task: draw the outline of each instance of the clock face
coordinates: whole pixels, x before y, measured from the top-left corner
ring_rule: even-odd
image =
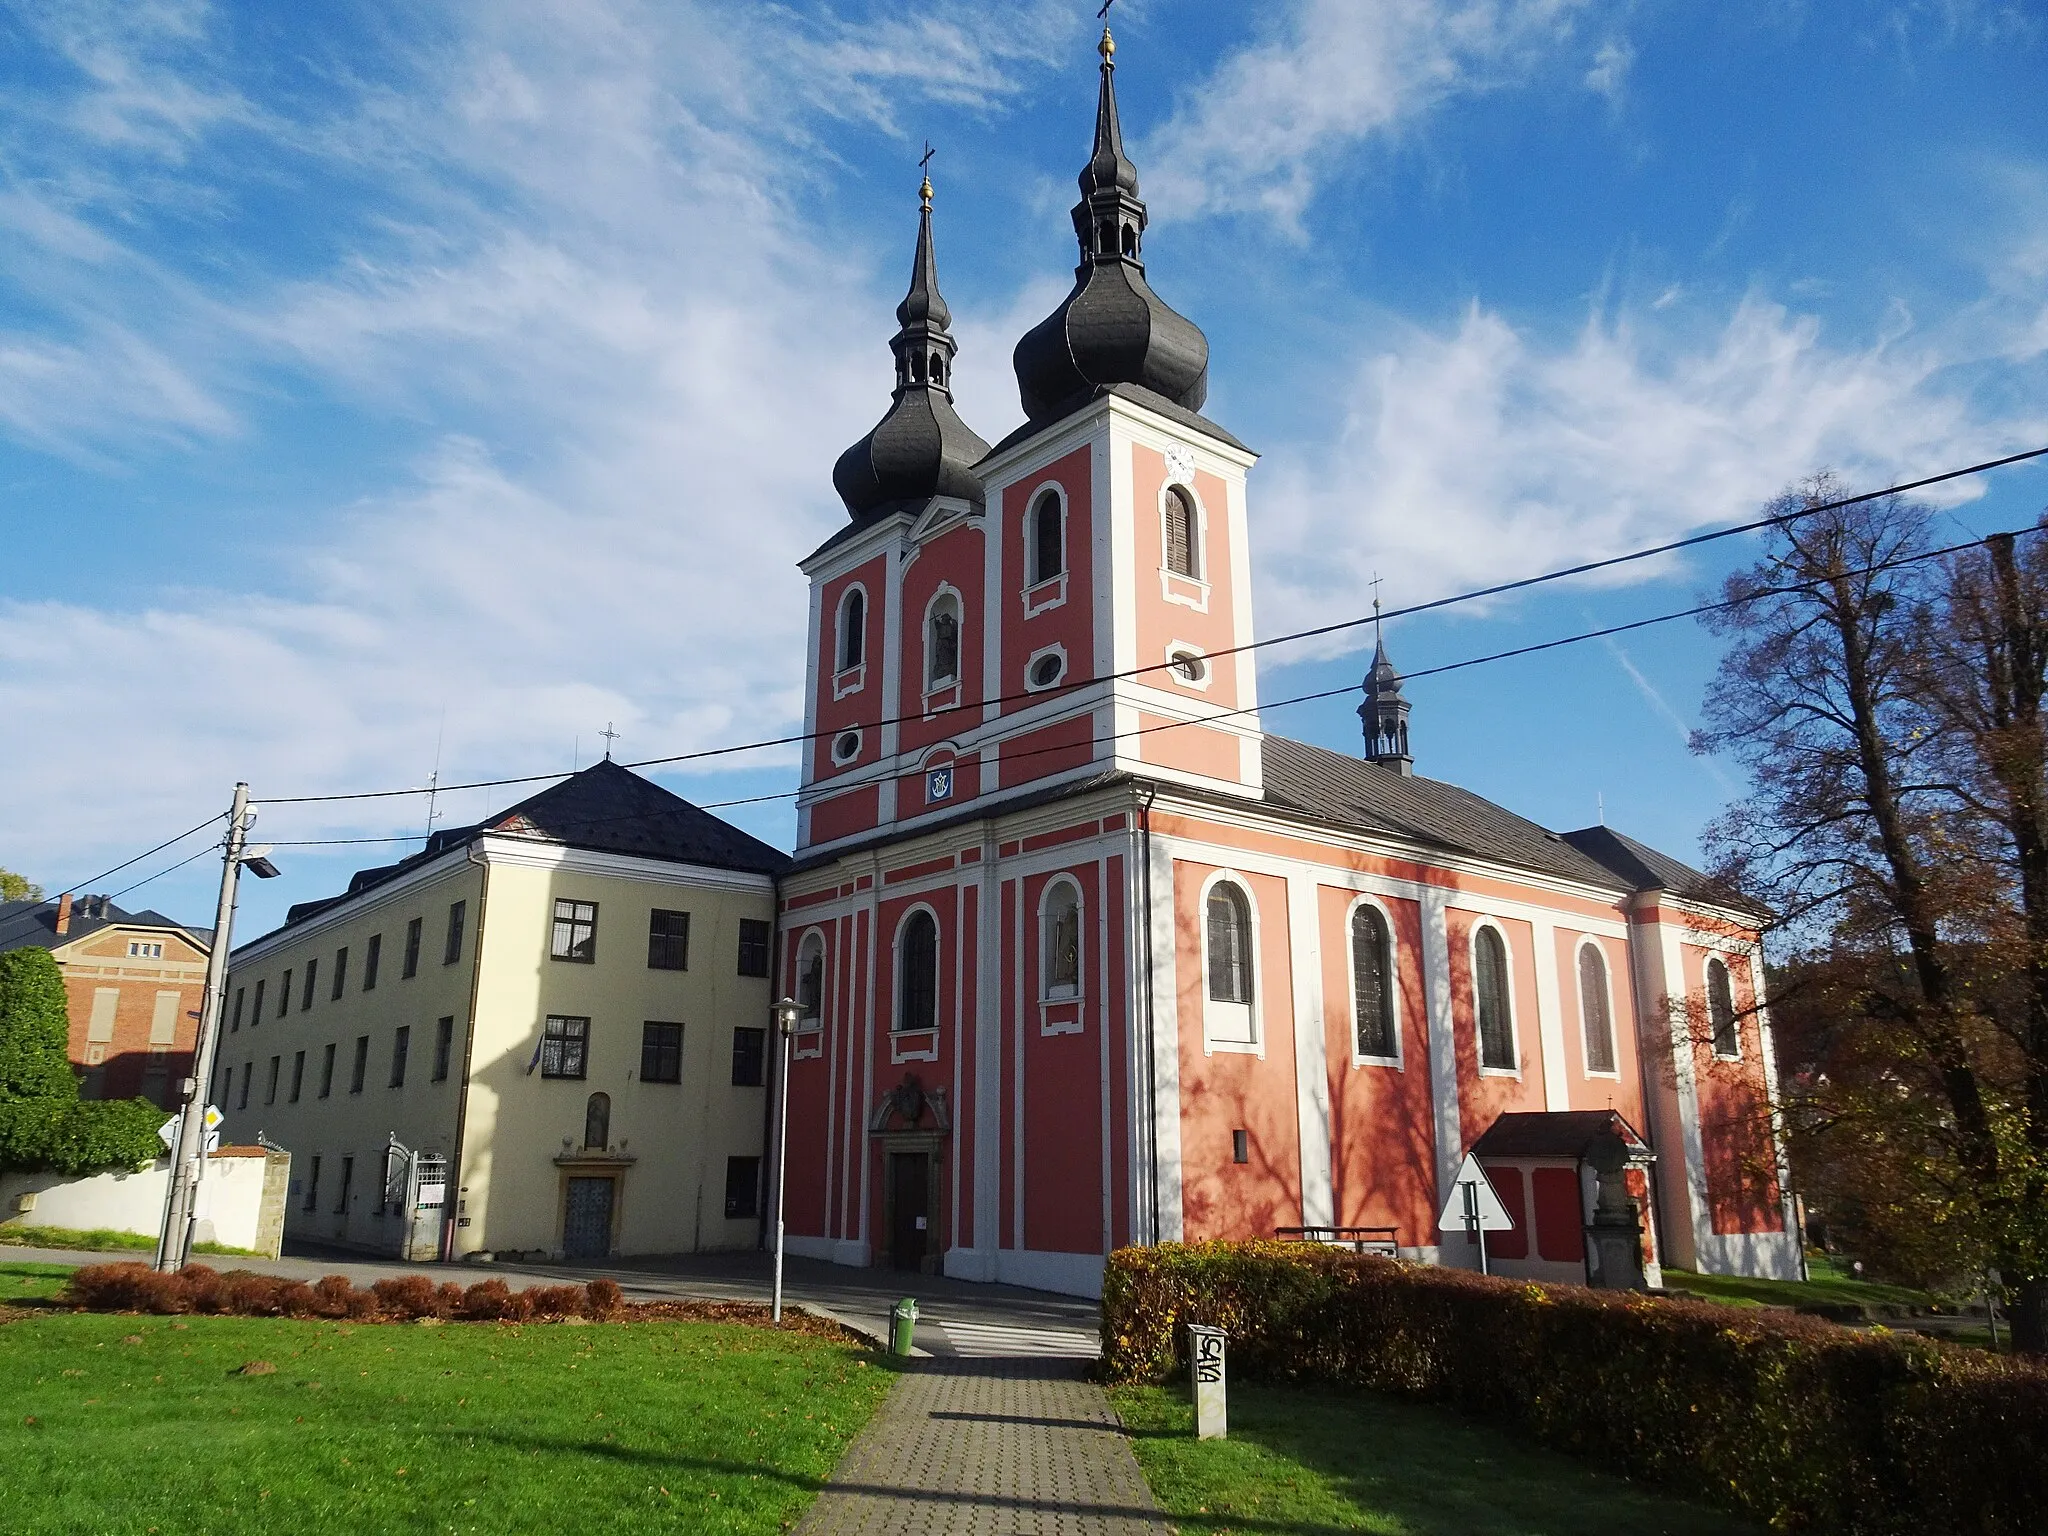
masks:
[[[1167,449],[1164,456],[1169,475],[1175,480],[1185,482],[1190,480],[1193,475],[1195,466],[1192,453],[1183,445],[1175,444]]]
[[[927,801],[941,801],[951,798],[953,791],[953,778],[954,770],[950,767],[929,770],[927,776]]]

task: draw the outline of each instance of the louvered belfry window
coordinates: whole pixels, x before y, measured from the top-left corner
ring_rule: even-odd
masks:
[[[1386,922],[1380,911],[1366,904],[1357,907],[1352,920],[1352,950],[1354,997],[1358,1055],[1390,1058],[1397,1054],[1391,981],[1392,949]]]
[[[1181,487],[1173,487],[1168,491],[1166,513],[1166,563],[1169,571],[1188,577],[1200,576],[1196,563],[1198,542],[1197,513],[1192,499]]]
[[[1210,1000],[1234,1004],[1249,1004],[1251,998],[1250,913],[1242,893],[1234,884],[1220,883],[1213,888],[1207,901],[1208,987]]]

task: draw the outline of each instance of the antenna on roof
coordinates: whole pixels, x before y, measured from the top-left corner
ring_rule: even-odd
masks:
[[[1598,824],[1605,827],[1604,802],[1604,792],[1596,792],[1596,801]]]
[[[430,774],[427,789],[428,794],[426,815],[425,838],[430,841],[434,830],[434,826],[439,814],[436,807],[438,779],[445,729],[445,703],[437,729],[436,749],[433,768]]]

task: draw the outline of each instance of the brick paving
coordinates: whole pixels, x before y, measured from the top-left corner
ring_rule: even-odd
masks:
[[[913,1362],[869,1425],[850,1447],[826,1489],[796,1529],[796,1536],[1153,1536],[1168,1535],[1117,1419],[1100,1389],[1084,1379],[1077,1361],[1040,1358],[975,1359],[935,1358]]]

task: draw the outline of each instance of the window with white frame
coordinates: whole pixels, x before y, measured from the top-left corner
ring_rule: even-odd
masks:
[[[1029,583],[1035,585],[1056,578],[1065,571],[1064,510],[1059,492],[1047,487],[1034,501],[1028,522],[1030,560]]]
[[[1081,910],[1078,890],[1070,880],[1061,880],[1053,883],[1047,890],[1041,913],[1041,959],[1043,975],[1043,997],[1048,1000],[1070,999],[1078,995],[1080,980],[1079,946],[1081,927]]]
[[[864,589],[856,586],[849,589],[841,599],[836,626],[836,670],[842,672],[861,666],[865,660],[866,600]]]
[[[898,950],[898,989],[895,1026],[898,1031],[928,1030],[937,1027],[938,937],[936,921],[928,910],[920,909],[910,914],[899,931]]]
[[[1719,1059],[1740,1060],[1741,1050],[1739,1027],[1734,1001],[1731,976],[1727,965],[1719,959],[1710,959],[1706,964],[1705,980],[1713,1053]]]
[[[799,1027],[807,1029],[818,1028],[821,1022],[825,980],[824,942],[818,934],[811,934],[800,944],[797,968],[796,999],[799,1005]]]
[[[927,611],[926,634],[926,691],[930,692],[953,685],[959,680],[961,615],[959,597],[949,592],[936,597]]]
[[[1181,486],[1171,486],[1166,493],[1164,507],[1164,543],[1166,568],[1169,572],[1191,578],[1200,577],[1200,538],[1198,509],[1192,496]]]
[[[1598,945],[1588,942],[1581,945],[1578,956],[1578,974],[1586,1070],[1590,1073],[1610,1074],[1616,1072],[1616,1055],[1606,961]]]
[[[1393,986],[1393,951],[1391,935],[1385,916],[1369,902],[1361,902],[1354,910],[1351,922],[1351,937],[1356,1053],[1361,1057],[1392,1058],[1398,1055]]]
[[[1481,1069],[1511,1071],[1518,1069],[1509,991],[1509,966],[1505,943],[1498,929],[1486,924],[1476,929],[1473,940],[1474,995]]]
[[[1225,878],[1212,885],[1205,903],[1204,922],[1207,1031],[1212,1042],[1246,1045],[1256,1044],[1253,1008],[1253,937],[1250,899],[1242,887]]]

